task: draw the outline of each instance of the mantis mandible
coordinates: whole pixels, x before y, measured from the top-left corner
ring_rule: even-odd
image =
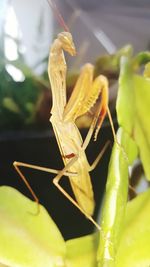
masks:
[[[52,93],[52,105],[50,121],[51,122],[65,167],[61,170],[56,170],[33,165],[15,161],[13,164],[15,168],[27,186],[35,200],[38,204],[39,201],[31,187],[20,169],[20,166],[57,174],[53,181],[54,185],[100,230],[99,226],[92,217],[95,205],[91,180],[89,172],[93,170],[101,158],[109,143],[107,142],[98,156],[91,166],[90,166],[86,157],[85,150],[89,143],[94,131],[95,131],[94,137],[95,141],[107,112],[111,123],[114,137],[115,140],[115,134],[108,106],[108,81],[102,74],[93,80],[94,67],[90,64],[86,64],[82,69],[71,96],[68,102],[66,100],[66,74],[67,68],[63,50],[74,56],[76,52],[71,33],[66,31],[59,34],[52,44],[49,57],[48,70]],[[88,112],[98,99],[99,95],[101,95],[101,100],[95,113],[89,130],[84,142],[76,125],[75,122],[78,117]],[[59,182],[63,175],[68,176],[75,198],[74,200],[62,187]]]

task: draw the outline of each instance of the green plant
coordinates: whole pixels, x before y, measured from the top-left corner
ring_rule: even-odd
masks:
[[[146,179],[150,181],[150,167],[149,163],[150,153],[150,126],[149,122],[150,100],[150,82],[149,69],[150,53],[146,52],[133,57],[131,53],[124,55],[119,58],[120,66],[119,85],[116,108],[119,127],[117,134],[117,141],[114,145],[110,161],[105,195],[102,209],[101,220],[101,231],[93,234],[65,242],[58,229],[43,207],[41,206],[39,215],[34,216],[36,209],[36,204],[28,199],[12,188],[4,187],[0,187],[0,266],[38,266],[97,267],[125,267],[129,266],[136,267],[150,267],[150,190],[140,194],[133,200],[128,202],[129,172],[129,166],[132,166],[135,159],[140,158],[144,169]],[[144,73],[141,65],[145,65]],[[109,60],[111,57],[107,59],[107,66]]]

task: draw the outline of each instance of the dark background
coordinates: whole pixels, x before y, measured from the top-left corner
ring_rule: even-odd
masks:
[[[12,131],[11,136],[4,135],[0,137],[0,181],[1,185],[9,185],[14,187],[21,192],[32,199],[31,195],[25,185],[16,172],[13,166],[13,161],[19,161],[23,162],[56,169],[61,169],[63,165],[55,138],[50,128],[48,131],[39,135],[33,133],[13,132]],[[56,223],[63,235],[65,239],[84,235],[92,232],[94,227],[77,208],[72,205],[57,189],[52,182],[55,174],[49,174],[42,172],[22,168],[23,173],[25,174],[32,188],[35,192],[39,199],[41,204],[45,206],[49,213]],[[91,177],[95,196],[96,208],[94,218],[98,215],[98,213],[103,195],[107,173],[108,164],[111,150],[111,145],[105,153],[102,159],[93,172],[92,170]],[[112,133],[110,127],[108,126],[102,128],[98,138],[97,142],[91,141],[87,150],[87,156],[90,163],[92,163],[100,151],[107,140],[112,140]],[[64,188],[71,194],[72,194],[68,179],[64,177],[61,182]],[[82,131],[82,135],[85,137],[87,131]]]

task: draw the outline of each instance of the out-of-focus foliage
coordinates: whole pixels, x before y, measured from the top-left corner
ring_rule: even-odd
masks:
[[[31,69],[24,65],[23,61],[19,60],[12,62],[8,62],[4,56],[1,52],[0,76],[0,118],[1,116],[0,125],[0,130],[2,131],[18,129],[18,130],[28,128],[38,128],[42,122],[40,119],[40,112],[42,112],[42,107],[41,105],[46,93],[48,90],[42,79],[34,75]],[[7,67],[8,63],[11,66],[17,67],[20,71],[21,70],[25,78],[23,81],[16,82],[8,72]],[[50,104],[49,97],[48,99]]]
[[[42,76],[36,76],[33,72],[29,67],[25,65],[22,55],[21,54],[18,60],[9,62],[5,57],[3,52],[1,49],[0,76],[0,114],[1,118],[0,123],[0,130],[3,131],[16,129],[41,129],[46,128],[49,124],[49,120],[51,105],[51,93],[50,86],[48,78],[47,71],[44,72]],[[132,50],[130,46],[125,46],[115,54],[110,56],[106,55],[102,56],[98,58],[95,64],[95,76],[101,74],[105,74],[108,78],[110,80],[110,84],[116,82],[118,78],[119,72],[119,62],[121,55],[130,54]],[[68,70],[67,79],[67,96],[69,97],[74,87],[79,74],[80,70]],[[24,81],[20,81],[18,82],[14,81],[10,74],[8,72],[6,66],[9,64],[17,68],[22,71],[25,78]],[[81,127],[85,127],[89,126],[92,118],[92,114],[88,114],[79,120],[78,125]]]
[[[115,80],[118,79],[120,68],[120,59],[123,55],[126,56],[130,56],[132,53],[132,46],[128,45],[127,45],[122,48],[123,49],[118,50],[115,54],[109,55],[104,55],[100,57],[96,60],[95,67],[95,76],[98,76],[99,74],[103,74],[111,80]]]
[[[123,127],[124,131],[134,140],[138,147],[139,153],[140,158],[142,162],[147,179],[150,180],[150,166],[149,162],[150,154],[150,125],[149,121],[150,105],[150,79],[148,74],[149,72],[149,63],[147,63],[150,60],[150,53],[141,53],[136,56],[133,60],[129,57],[122,57],[121,62],[121,68],[119,82],[119,88],[117,102],[117,112],[118,120],[119,124]],[[141,65],[146,62],[147,64],[143,76],[134,72],[136,71],[140,70]]]

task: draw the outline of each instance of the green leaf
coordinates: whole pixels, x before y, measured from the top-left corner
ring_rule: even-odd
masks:
[[[150,61],[150,52],[148,51],[143,51],[145,52],[141,52],[136,55],[133,59],[132,66],[133,64],[134,69],[136,69],[140,68],[141,65],[144,65]]]
[[[96,267],[97,265],[96,253],[99,239],[99,233],[75,239],[70,240],[66,242],[66,248],[63,240],[57,228],[43,207],[40,207],[40,213],[38,216],[33,214],[36,210],[35,204],[14,189],[9,187],[4,186],[0,188],[0,267],[8,267],[35,266],[40,267],[47,266],[84,267]],[[122,231],[120,244],[118,246],[115,267],[148,267],[150,263],[150,255],[149,251],[150,243],[150,189],[146,192],[141,194],[127,204],[126,214]],[[103,267],[110,266],[106,263]]]
[[[150,121],[149,117],[150,111],[150,79],[148,79],[136,75],[134,78],[135,94],[136,114],[134,125],[134,138],[139,148],[140,157],[143,164],[144,169],[147,179],[150,180],[150,161],[149,163],[150,155]]]
[[[121,69],[119,81],[119,88],[117,102],[117,114],[119,123],[130,136],[136,143],[138,147],[140,156],[144,169],[147,179],[150,180],[150,166],[149,162],[150,154],[150,125],[149,121],[150,107],[150,79],[142,76],[133,74],[133,71],[131,61],[127,58],[123,57],[121,61]]]
[[[18,106],[12,98],[8,97],[4,97],[4,100],[3,98],[2,103],[3,107],[4,107],[9,110],[13,112],[14,113],[20,113],[20,110]]]
[[[133,127],[135,116],[134,118],[135,112],[135,105],[134,93],[132,69],[131,64],[128,57],[123,57],[121,58],[120,69],[119,84],[119,88],[118,93],[116,106],[117,112],[118,121],[120,126],[124,126],[123,127],[130,135],[131,137],[132,133]]]
[[[114,145],[110,161],[105,194],[104,201],[102,208],[101,225],[101,230],[99,246],[98,251],[98,266],[101,267],[108,266],[106,267],[115,266],[115,258],[119,242],[125,216],[125,211],[127,203],[128,191],[128,167],[133,161],[137,155],[137,148],[135,144],[129,136],[120,128],[117,134],[117,139],[120,145],[116,142]]]
[[[143,75],[145,78],[150,78],[150,62],[146,64],[145,67]]]
[[[128,203],[126,213],[126,218],[119,248],[117,254],[115,267],[130,267],[128,266],[137,267],[149,267],[150,265],[150,188],[149,190],[141,194],[133,200]]]
[[[117,247],[116,262],[105,262],[100,266],[107,267],[111,266],[120,267],[130,267],[128,266],[137,267],[149,267],[150,263],[150,226],[150,188],[148,191],[143,193],[139,195],[133,200],[127,203],[126,212],[124,219],[124,223],[120,235],[120,241]],[[70,240],[66,242],[67,250],[67,258],[66,263],[67,267],[96,267],[97,265],[96,253],[98,246],[99,235],[97,233],[92,235]],[[104,233],[100,232],[100,236]],[[117,228],[120,226],[118,224]]]
[[[13,267],[20,266],[18,267],[24,266],[33,267],[31,266],[42,267],[44,266],[49,267],[60,267],[64,266],[64,257],[66,250],[65,243],[59,231],[54,223],[48,214],[44,207],[40,206],[40,211],[38,215],[34,214],[37,212],[37,205],[32,201],[28,199],[16,190],[10,187],[2,186],[0,189],[0,264],[6,266]]]
[[[124,157],[125,156],[127,157],[128,165],[128,166],[133,164],[134,161],[137,157],[138,151],[137,146],[135,142],[123,128],[119,128],[118,132],[117,134],[119,135],[119,139],[116,139],[119,141],[120,139],[121,148],[122,146],[123,152],[125,153]]]
[[[83,266],[90,267],[95,267],[97,266],[97,262],[96,253],[98,242],[98,233],[94,234],[83,237],[70,240],[66,242],[67,252],[67,267],[85,267]]]
[[[117,76],[119,72],[119,67],[120,59],[123,55],[126,56],[130,57],[132,54],[133,50],[131,45],[127,45],[123,47],[114,54],[110,55],[104,55],[100,57],[96,60],[95,67],[95,76],[97,76],[102,73],[111,77],[117,79]]]

